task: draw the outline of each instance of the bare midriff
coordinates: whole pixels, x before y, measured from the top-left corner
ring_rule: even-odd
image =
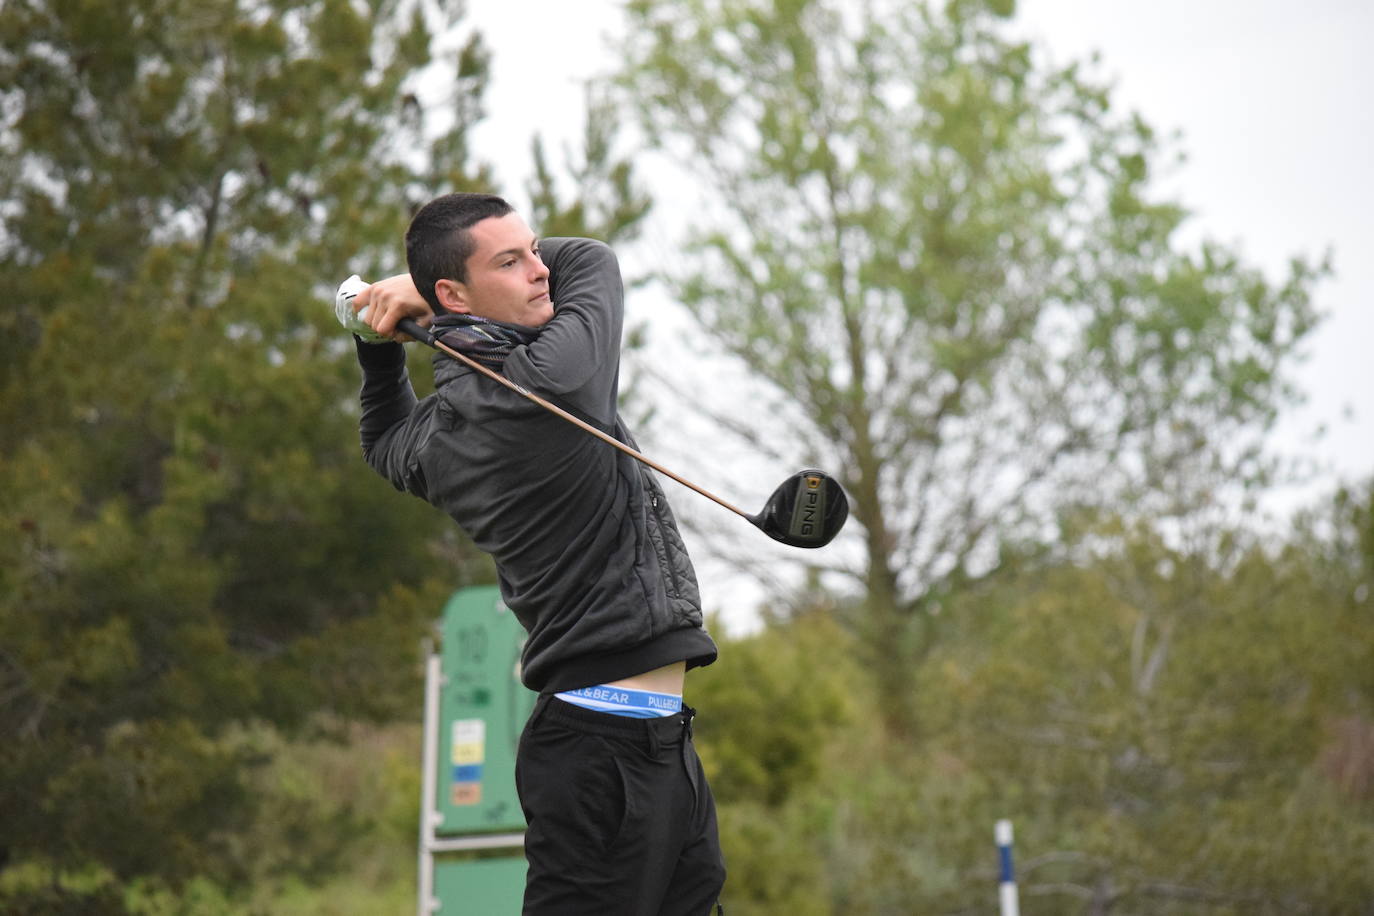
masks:
[[[682,696],[686,667],[686,661],[679,661],[653,670],[629,677],[609,682],[606,686],[619,686],[639,690]]]

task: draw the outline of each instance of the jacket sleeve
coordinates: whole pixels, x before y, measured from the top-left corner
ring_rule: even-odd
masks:
[[[541,246],[550,274],[551,294],[556,312],[534,342],[515,351],[507,361],[505,372],[511,379],[529,388],[557,395],[577,395],[571,399],[602,422],[611,423],[615,415],[615,391],[619,362],[624,309],[624,290],[618,261],[611,247],[592,239],[546,239]]]
[[[364,373],[361,391],[360,439],[364,456],[370,466],[397,488],[425,498],[425,484],[420,468],[416,446],[429,407],[417,399],[409,380],[403,346],[395,343],[371,344],[355,339],[359,363]]]

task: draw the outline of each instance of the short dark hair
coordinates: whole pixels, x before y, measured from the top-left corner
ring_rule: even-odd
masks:
[[[477,246],[468,230],[483,219],[505,216],[515,210],[510,204],[496,195],[481,193],[452,193],[432,200],[415,214],[405,236],[407,263],[413,282],[436,315],[444,314],[434,289],[437,281],[444,278],[467,283],[466,262]]]

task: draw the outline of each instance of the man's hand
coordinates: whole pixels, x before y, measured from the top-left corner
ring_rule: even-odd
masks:
[[[399,321],[405,318],[415,319],[420,325],[427,327],[432,322],[434,315],[429,305],[420,294],[409,274],[405,273],[381,280],[361,290],[352,301],[359,320],[363,321],[379,336],[400,341],[412,340],[408,335],[398,334],[396,327]]]
[[[397,322],[405,318],[415,318],[422,326],[428,326],[434,316],[429,306],[420,295],[408,274],[400,274],[369,285],[354,274],[340,286],[336,294],[335,308],[336,316],[341,325],[369,343],[378,343],[392,340],[403,342],[412,338],[396,331]]]

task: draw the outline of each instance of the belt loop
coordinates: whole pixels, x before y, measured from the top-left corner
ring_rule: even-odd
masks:
[[[657,757],[660,750],[661,744],[660,737],[657,729],[647,721],[645,731],[647,737],[648,749],[651,757]]]
[[[529,732],[533,733],[538,721],[548,706],[552,698],[551,694],[539,694],[527,722],[525,727]]]

